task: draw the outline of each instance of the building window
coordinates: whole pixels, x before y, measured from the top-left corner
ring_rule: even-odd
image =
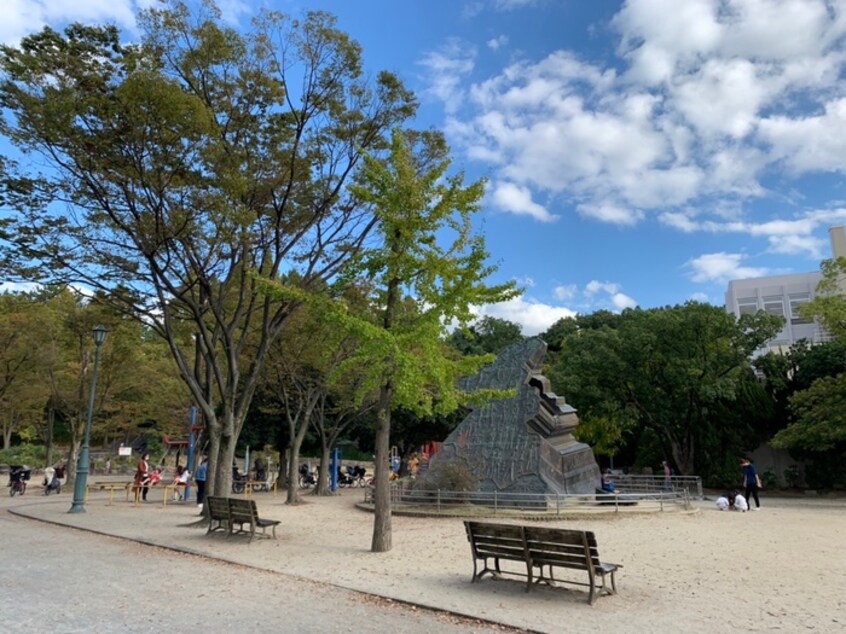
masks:
[[[783,298],[780,296],[763,297],[764,309],[768,314],[778,316],[783,318],[785,316]]]
[[[810,293],[800,293],[798,294],[791,294],[789,297],[791,322],[793,325],[813,323],[810,320],[802,317],[797,310],[799,306],[810,302]]]
[[[739,315],[750,314],[754,314],[758,311],[758,307],[757,298],[745,298],[737,300],[738,310]]]

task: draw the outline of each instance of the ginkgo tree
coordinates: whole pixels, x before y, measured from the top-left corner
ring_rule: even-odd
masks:
[[[448,325],[473,320],[472,307],[507,300],[518,292],[513,282],[489,285],[485,281],[497,268],[489,264],[483,236],[472,231],[472,218],[481,208],[485,182],[478,181],[465,186],[463,174],[449,174],[449,151],[442,137],[437,133],[411,134],[394,129],[388,160],[366,157],[364,168],[352,190],[357,197],[371,206],[377,220],[375,231],[379,242],[360,253],[350,270],[359,278],[368,280],[374,317],[369,321],[349,313],[343,314],[346,326],[357,333],[361,342],[354,355],[343,363],[340,372],[354,367],[363,379],[358,391],[361,396],[378,391],[375,480],[375,517],[371,548],[375,553],[392,549],[389,467],[391,412],[398,406],[420,414],[445,413],[454,410],[466,396],[457,387],[457,378],[473,373],[492,358],[488,356],[461,356],[451,351],[445,343]]]

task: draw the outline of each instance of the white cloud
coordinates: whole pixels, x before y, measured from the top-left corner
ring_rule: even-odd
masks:
[[[622,293],[616,293],[611,296],[611,302],[618,310],[622,310],[626,308],[635,308],[637,305],[637,301],[630,297]]]
[[[427,69],[429,86],[427,91],[443,103],[446,113],[452,113],[458,110],[465,97],[464,82],[467,75],[474,69],[476,53],[475,48],[456,38],[448,40],[439,50],[428,52],[419,63]]]
[[[707,294],[702,292],[694,292],[689,296],[689,300],[698,302],[703,303],[710,303],[710,300]]]
[[[588,204],[582,204],[577,206],[577,210],[584,216],[594,218],[608,223],[627,226],[634,225],[643,218],[643,214],[640,210],[627,208],[610,203],[603,203],[598,205]]]
[[[813,259],[820,259],[827,256],[827,240],[813,235],[828,226],[846,221],[846,207],[821,210],[810,210],[793,219],[775,219],[761,222],[696,220],[691,214],[682,212],[660,214],[659,219],[662,223],[688,233],[696,232],[745,234],[754,237],[766,238],[769,244],[768,252],[792,255],[804,255]]]
[[[477,310],[480,316],[490,316],[507,320],[520,325],[524,335],[530,336],[543,332],[559,319],[576,316],[576,312],[568,308],[553,306],[536,301],[524,295],[505,302],[481,307]]]
[[[495,8],[500,11],[508,11],[522,8],[536,4],[539,0],[496,0],[495,4]]]
[[[707,221],[723,223],[725,210],[733,207],[734,219],[745,224],[743,211],[750,200],[765,197],[788,198],[792,179],[812,172],[846,172],[846,98],[841,78],[846,72],[846,6],[825,0],[627,0],[611,23],[619,36],[618,54],[623,63],[620,74],[612,64],[594,63],[562,48],[538,60],[521,60],[488,77],[468,81],[467,73],[450,86],[467,90],[463,108],[449,107],[449,138],[473,160],[488,164],[494,182],[507,183],[508,210],[543,219],[555,209],[538,205],[537,200],[564,201],[580,214],[603,222],[632,226],[652,213],[680,231],[741,231],[730,227],[708,228]],[[768,240],[772,252],[819,254],[821,240],[801,232],[791,235],[748,232]],[[519,0],[495,4],[500,9],[524,3]],[[700,219],[683,210],[700,207]]]
[[[535,287],[536,284],[533,278],[527,276],[523,278],[518,278],[515,280],[518,285],[524,287],[528,288]]]
[[[499,209],[519,215],[528,215],[542,222],[554,222],[557,218],[548,212],[545,207],[533,201],[531,192],[528,188],[506,182],[497,182],[494,186],[494,190],[490,196],[491,203]]]
[[[138,3],[131,0],[5,0],[3,7],[3,18],[0,22],[0,41],[7,44],[16,44],[23,36],[39,30],[48,23],[56,29],[56,25],[73,21],[96,23],[112,22],[127,29],[135,29],[135,13],[140,6],[147,6],[149,2]]]
[[[563,300],[568,300],[572,299],[577,296],[578,290],[577,285],[573,284],[567,285],[561,285],[554,288],[553,293],[556,299]]]
[[[0,293],[27,293],[35,291],[41,288],[40,284],[28,282],[0,282]]]
[[[611,282],[600,282],[596,280],[591,280],[586,286],[584,291],[586,295],[593,295],[601,291],[610,294],[616,294],[619,290],[619,285]]]
[[[730,280],[763,277],[770,273],[769,269],[741,266],[741,262],[746,258],[743,254],[719,252],[719,253],[704,254],[687,262],[687,266],[691,269],[691,279],[696,282],[715,282],[724,283]]]
[[[496,51],[508,44],[509,40],[508,36],[504,35],[500,35],[500,36],[490,39],[485,44],[492,50]]]
[[[638,303],[635,299],[621,292],[621,286],[617,283],[606,281],[591,280],[584,288],[583,294],[587,302],[584,306],[585,310],[609,309],[618,312],[624,309],[637,307]]]

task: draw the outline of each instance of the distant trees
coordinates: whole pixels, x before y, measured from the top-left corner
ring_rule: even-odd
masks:
[[[464,328],[456,329],[449,338],[449,343],[464,355],[497,354],[508,347],[525,339],[519,325],[510,321],[490,316],[485,316]]]
[[[720,307],[688,301],[685,305],[645,310],[631,308],[618,315],[608,313],[574,317],[552,327],[558,351],[551,356],[549,375],[555,386],[578,408],[581,421],[579,436],[599,446],[602,452],[613,455],[626,436],[634,440],[646,429],[654,435],[663,452],[683,474],[701,473],[719,455],[734,452],[749,442],[748,416],[756,410],[752,404],[764,394],[751,376],[748,356],[782,327],[779,319],[763,314],[742,317],[739,322]]]
[[[73,480],[87,406],[93,349],[92,328],[103,323],[109,332],[102,354],[92,430],[95,440],[130,439],[140,433],[142,426],[151,426],[166,434],[184,428],[189,404],[188,393],[181,383],[164,346],[139,323],[108,310],[97,298],[84,299],[65,287],[33,292],[0,295],[0,339],[4,343],[0,355],[4,388],[0,398],[4,446],[8,447],[13,433],[33,440],[41,435],[47,447],[47,463],[54,462],[52,449],[55,433],[59,428],[70,447],[68,456],[69,476]]]

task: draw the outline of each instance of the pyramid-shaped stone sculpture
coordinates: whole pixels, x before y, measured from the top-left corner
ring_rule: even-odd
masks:
[[[431,469],[446,462],[462,463],[479,479],[479,491],[517,493],[547,493],[578,494],[593,493],[600,480],[600,472],[591,448],[575,440],[572,433],[578,425],[576,410],[551,391],[547,378],[540,373],[547,346],[542,340],[534,338],[510,347],[501,353],[493,364],[485,367],[476,375],[463,380],[460,387],[469,392],[486,388],[503,390],[516,389],[517,393],[513,398],[493,400],[483,405],[476,405],[470,413],[446,439],[440,452],[432,457]]]

